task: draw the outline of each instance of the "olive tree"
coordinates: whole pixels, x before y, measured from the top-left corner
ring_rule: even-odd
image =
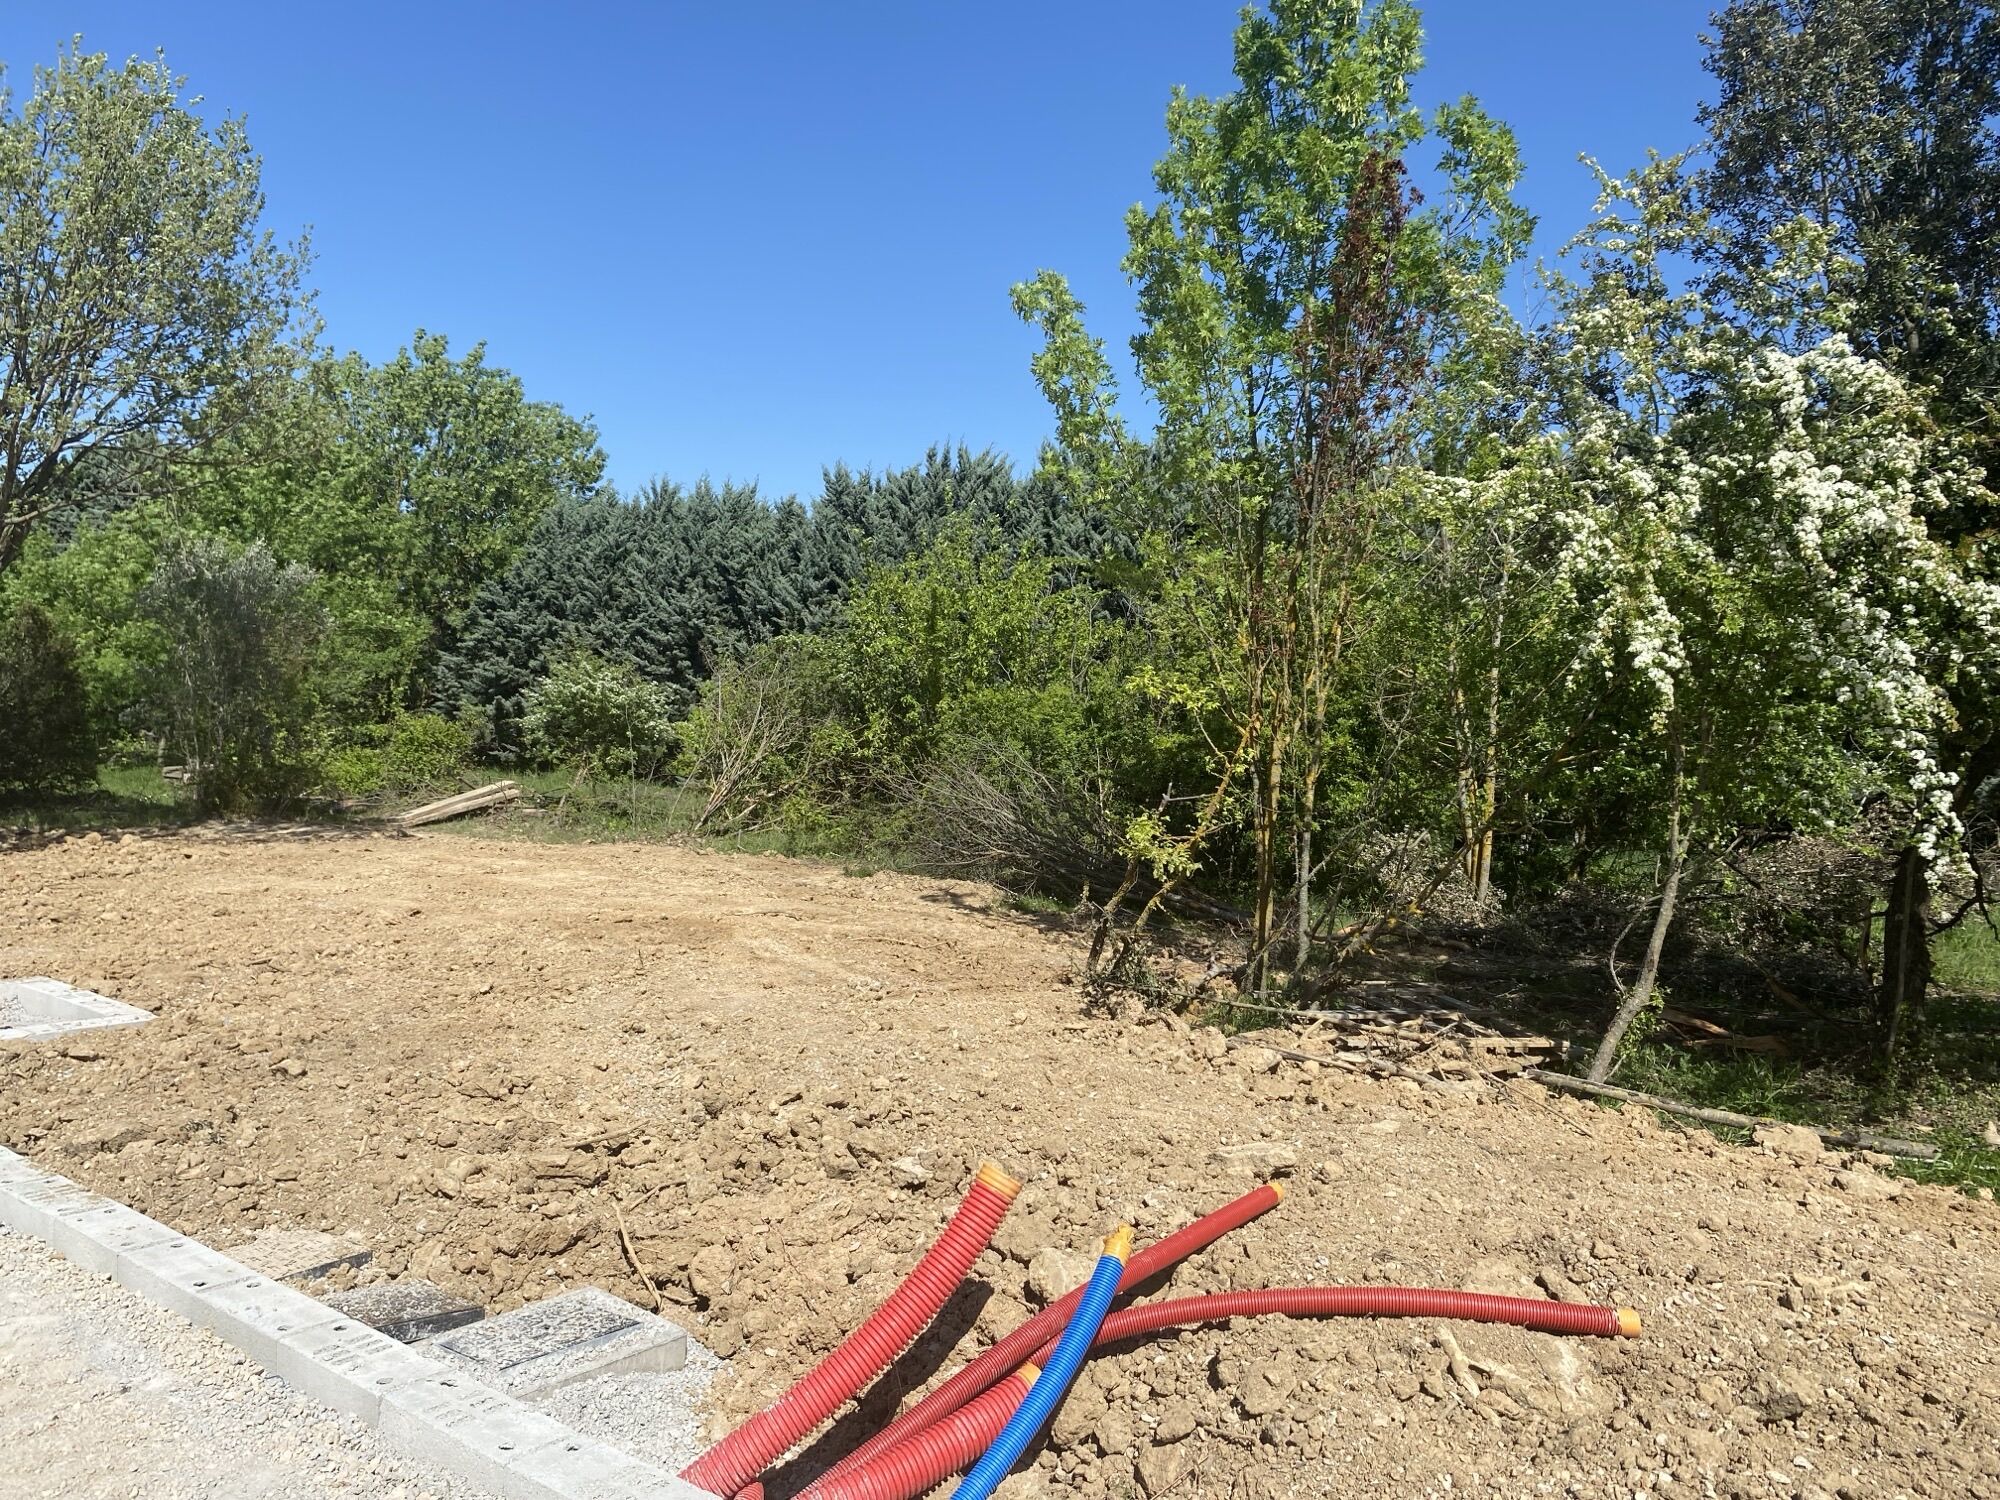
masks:
[[[36,523],[78,502],[78,487],[65,482],[82,461],[160,463],[211,442],[291,368],[288,350],[303,309],[304,246],[282,247],[261,227],[260,166],[239,119],[208,127],[183,96],[184,82],[158,57],[117,65],[77,43],[35,74],[33,92],[18,108],[0,75],[0,571],[13,561]]]

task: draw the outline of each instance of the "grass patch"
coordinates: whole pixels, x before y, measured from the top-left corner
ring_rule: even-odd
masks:
[[[1795,1059],[1688,1049],[1664,1041],[1648,1041],[1630,1048],[1613,1080],[1622,1086],[1704,1107],[1820,1127],[1862,1127],[1938,1146],[1937,1160],[1898,1159],[1893,1170],[1919,1181],[2000,1192],[2000,1153],[1982,1139],[1987,1121],[2000,1119],[2000,1004],[1990,997],[1944,997],[1934,1007],[1924,1049],[1892,1082],[1874,1078],[1868,1057]],[[1745,1133],[1710,1126],[1729,1139]]]
[[[1966,917],[1958,926],[1938,935],[1932,950],[1933,972],[1936,982],[1945,989],[1975,991],[1990,994],[2000,993],[2000,937],[1975,913]]]
[[[183,787],[167,781],[153,765],[101,766],[94,786],[80,792],[58,796],[48,795],[0,804],[0,822],[30,833],[109,831],[185,826],[199,820],[200,815]]]

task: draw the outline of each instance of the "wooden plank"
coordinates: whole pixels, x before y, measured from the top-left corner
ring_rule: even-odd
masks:
[[[515,800],[520,794],[517,784],[511,780],[503,780],[492,784],[433,802],[405,812],[397,819],[400,826],[410,828],[451,818]]]

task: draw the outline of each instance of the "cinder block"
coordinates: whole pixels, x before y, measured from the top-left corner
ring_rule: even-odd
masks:
[[[100,1275],[114,1276],[118,1260],[124,1254],[185,1239],[170,1227],[113,1201],[102,1200],[95,1206],[61,1210],[56,1214],[52,1242],[61,1253],[84,1269]]]
[[[562,1494],[522,1465],[529,1455],[576,1441],[576,1435],[564,1425],[480,1383],[455,1374],[444,1374],[394,1387],[383,1396],[378,1426],[385,1439],[410,1455],[460,1474],[507,1500],[553,1500]],[[546,1473],[555,1454],[542,1455],[536,1470]]]
[[[192,1239],[183,1237],[120,1255],[111,1273],[120,1284],[191,1322],[200,1322],[200,1309],[216,1290],[253,1279],[254,1273]]]
[[[351,1319],[336,1316],[333,1321],[312,1324],[287,1336],[285,1342],[305,1360],[287,1380],[305,1395],[372,1424],[378,1420],[385,1392],[441,1373],[438,1364],[411,1353],[397,1342]]]

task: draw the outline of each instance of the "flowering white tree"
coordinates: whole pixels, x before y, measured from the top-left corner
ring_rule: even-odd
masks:
[[[1591,1078],[1607,1077],[1627,1028],[1656,992],[1658,964],[1690,851],[1744,825],[1831,828],[1866,794],[1886,795],[1906,818],[1929,870],[1963,861],[1953,775],[1939,767],[1938,744],[1953,729],[1951,689],[1964,674],[1991,674],[2000,663],[2000,599],[1986,558],[1934,542],[1924,518],[1966,503],[1982,484],[1980,472],[1929,419],[1924,393],[1849,347],[1829,282],[1824,239],[1796,225],[1773,272],[1728,290],[1674,285],[1675,270],[1698,256],[1707,230],[1675,161],[1658,161],[1622,180],[1600,174],[1599,218],[1574,246],[1583,275],[1558,281],[1549,379],[1556,444],[1537,445],[1564,545],[1560,565],[1578,607],[1582,668],[1630,705],[1622,754],[1653,791],[1662,870],[1646,952],[1594,1060]]]

